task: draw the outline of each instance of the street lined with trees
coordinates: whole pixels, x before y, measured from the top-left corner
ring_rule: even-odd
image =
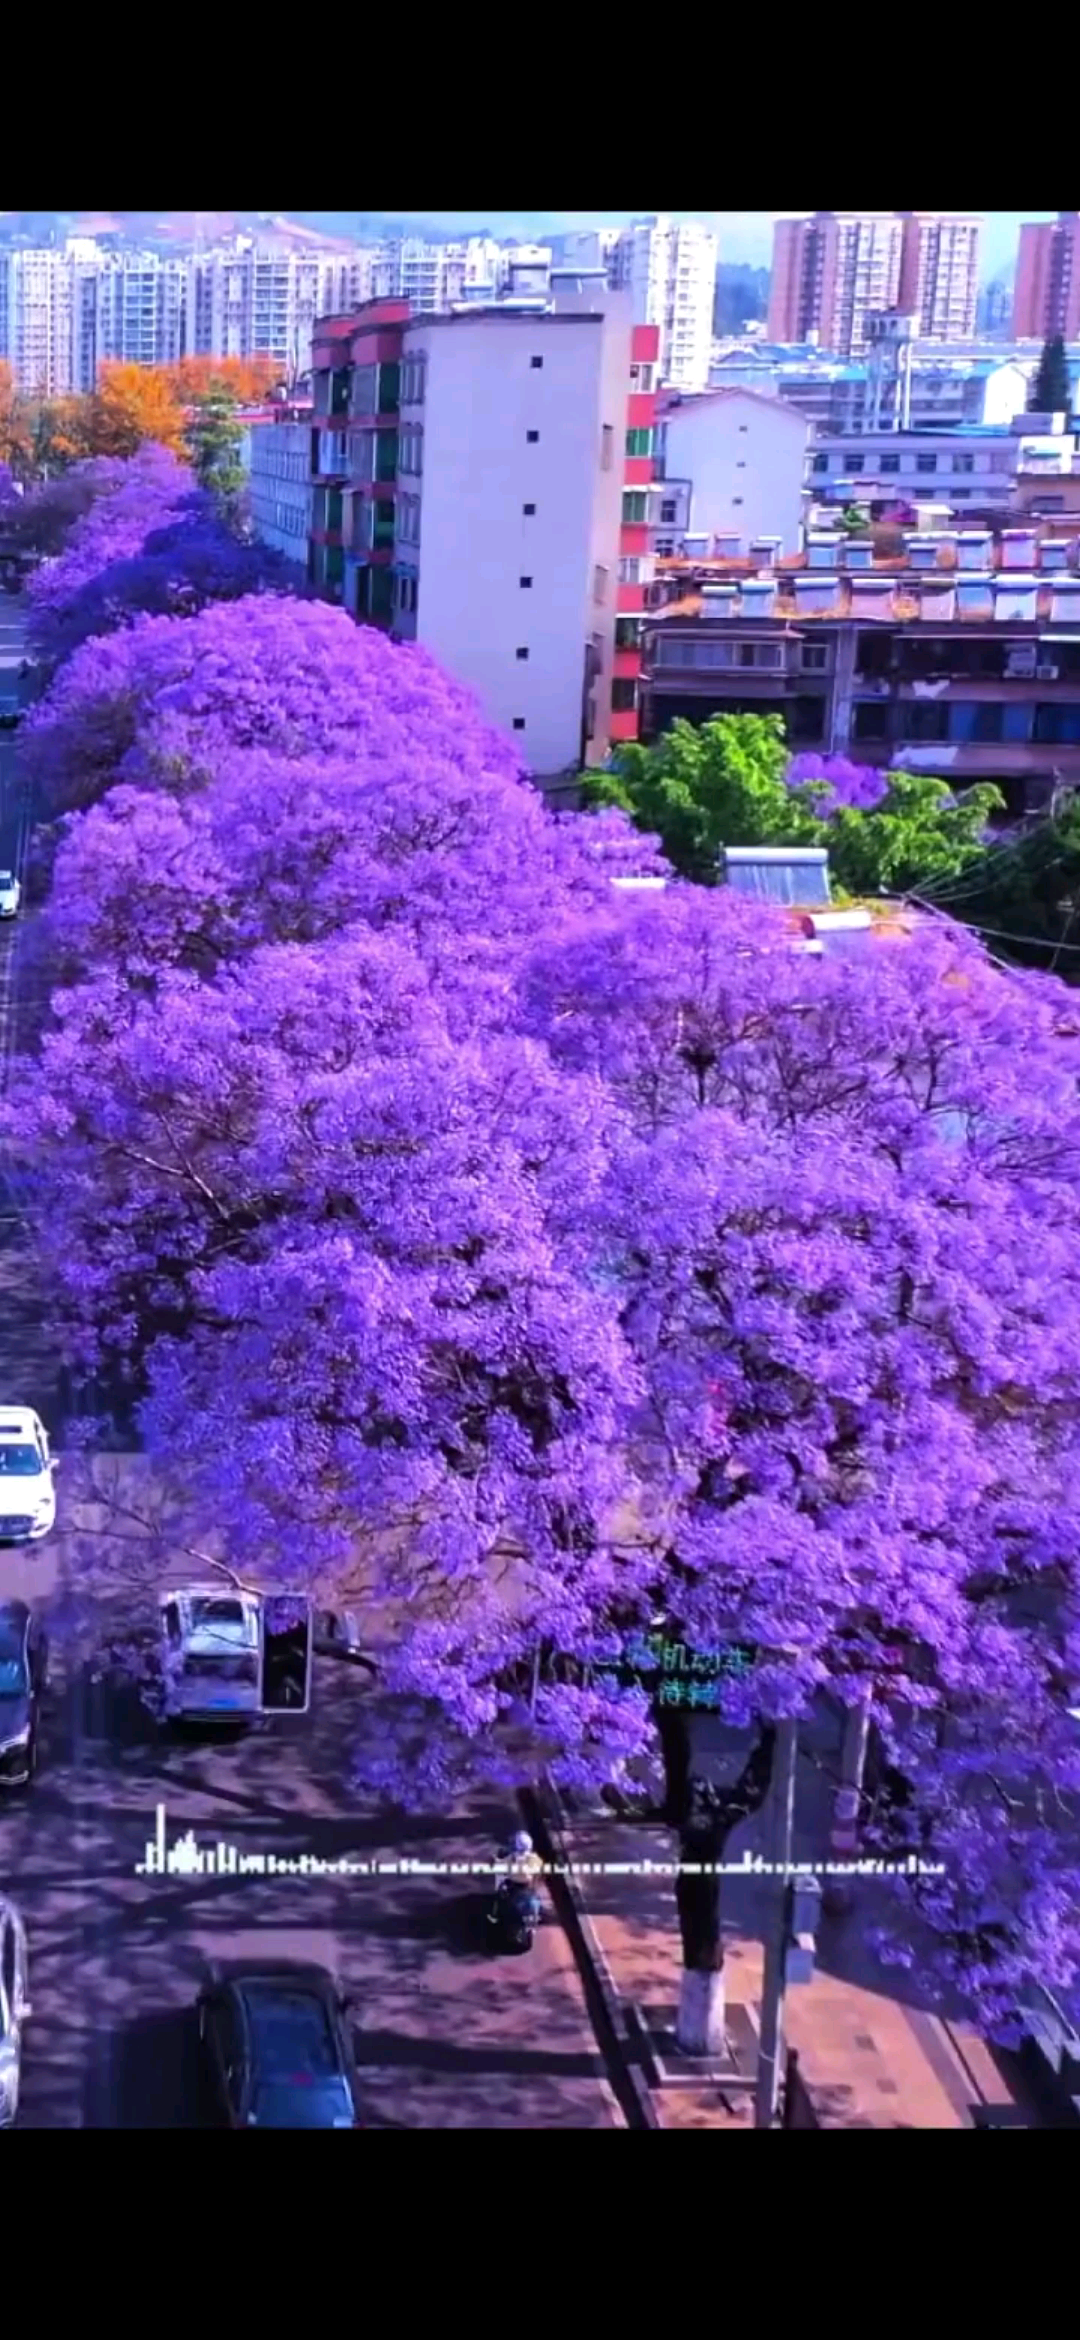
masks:
[[[720,843],[824,839],[850,889],[907,887],[916,852],[953,880],[978,858],[989,808],[892,774],[861,804],[830,774],[789,785],[783,742],[716,725],[626,761],[582,816],[552,817],[469,697],[426,656],[244,571],[187,511],[171,455],[148,451],[110,477],[33,590],[55,675],[25,728],[24,758],[52,832],[40,940],[58,974],[47,1031],[2,1118],[8,1159],[33,1181],[35,1234],[70,1358],[127,1377],[145,1449],[179,1487],[192,1546],[218,1535],[238,1569],[395,1619],[380,1656],[381,1732],[354,1750],[357,1792],[413,1810],[534,1782],[632,1788],[661,1707],[618,1661],[655,1619],[694,1650],[751,1653],[720,1678],[719,1711],[745,1738],[730,1792],[702,1800],[669,1717],[661,1734],[671,1822],[701,1857],[767,1790],[777,1725],[825,1694],[867,1710],[911,1792],[907,1835],[945,1874],[897,1879],[874,1907],[885,1948],[1001,2025],[1029,1968],[1067,1988],[1080,1950],[1075,1703],[1080,1302],[1080,1025],[1063,984],[994,966],[975,938],[946,918],[851,962],[797,957],[781,916],[709,883]],[[718,1899],[682,1893],[686,2043],[714,2033],[723,1954]],[[626,896],[612,874],[668,868],[666,890]],[[185,586],[153,547],[175,524]]]

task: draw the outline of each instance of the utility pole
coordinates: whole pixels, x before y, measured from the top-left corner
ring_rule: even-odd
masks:
[[[789,1878],[792,1860],[798,1725],[792,1718],[777,1723],[771,1854],[777,1897],[775,1919],[766,1937],[755,2104],[755,2127],[768,2129],[774,2125],[778,2098],[782,2050],[783,2006],[788,1944]]]

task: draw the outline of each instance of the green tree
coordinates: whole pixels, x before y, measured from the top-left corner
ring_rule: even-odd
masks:
[[[1063,336],[1054,334],[1045,342],[1031,391],[1028,411],[1038,413],[1063,413],[1068,417],[1072,410],[1072,392],[1069,366]]]
[[[820,826],[812,806],[784,784],[788,758],[782,719],[774,716],[719,715],[698,726],[681,719],[650,749],[630,744],[620,751],[617,770],[586,773],[582,785],[585,802],[594,807],[617,806],[627,811],[641,830],[659,835],[670,862],[685,876],[706,884],[718,883],[719,856],[723,845],[816,843]]]
[[[220,380],[213,380],[203,395],[195,400],[185,435],[190,460],[201,485],[215,493],[226,503],[234,501],[246,487],[246,477],[240,458],[243,429],[237,418],[236,400],[228,386]]]
[[[952,916],[983,930],[994,953],[1019,965],[1054,972],[1072,984],[1080,983],[1080,807],[1073,799],[1052,815],[1018,836],[999,840],[975,859],[955,882],[937,880],[923,891]]]
[[[699,726],[680,719],[651,748],[633,744],[620,751],[616,769],[583,775],[581,794],[589,807],[622,807],[643,832],[657,835],[669,860],[682,876],[706,885],[721,882],[721,851],[726,845],[824,845],[836,887],[853,896],[903,892],[956,878],[981,857],[987,823],[1003,803],[997,788],[984,783],[955,800],[945,783],[927,775],[888,773],[880,801],[870,811],[839,803],[829,782],[787,783],[789,752],[779,716],[717,715]]]
[[[850,503],[837,515],[836,524],[840,530],[849,535],[860,536],[868,534],[872,525],[868,509]]]

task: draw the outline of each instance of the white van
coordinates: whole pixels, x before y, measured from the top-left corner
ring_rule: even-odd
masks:
[[[162,1593],[159,1604],[165,1717],[177,1721],[255,1720],[260,1711],[260,1603],[257,1595],[218,1584]]]

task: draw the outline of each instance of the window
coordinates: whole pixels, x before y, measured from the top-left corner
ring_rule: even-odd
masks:
[[[900,469],[900,457],[898,453],[882,453],[879,462],[879,469],[882,474],[897,474]]]
[[[613,457],[614,433],[613,426],[604,424],[602,430],[601,469],[606,471],[612,469]]]
[[[856,702],[854,709],[853,737],[858,742],[881,741],[887,739],[889,710],[886,701]]]
[[[654,549],[658,557],[664,559],[674,557],[674,542],[671,538],[657,539]]]
[[[652,453],[652,430],[647,428],[630,428],[626,434],[626,455],[631,458],[646,458]]]
[[[842,467],[846,473],[851,474],[861,472],[865,467],[865,454],[861,452],[850,452],[845,455]]]
[[[815,473],[827,473],[829,468],[829,458],[827,454],[815,454],[812,460],[812,468]]]
[[[643,524],[647,516],[647,498],[644,491],[624,491],[623,498],[622,518],[624,524],[635,525]]]
[[[542,355],[532,355],[530,359],[530,365],[532,370],[540,370],[543,366],[543,359]]]
[[[744,498],[741,496],[734,496],[732,500],[733,506],[741,507],[744,502]]]
[[[954,470],[961,474],[969,474],[974,472],[974,456],[970,453],[958,453],[954,459]]]
[[[518,716],[514,717],[512,726],[515,731],[523,731],[525,727],[525,718]]]
[[[744,642],[739,645],[739,664],[743,667],[752,667],[756,664],[755,644]]]
[[[593,582],[593,599],[595,604],[603,604],[607,598],[608,569],[603,564],[597,564],[594,569]]]
[[[529,650],[527,646],[519,646],[516,650],[515,654],[517,661],[527,661],[529,657]]]
[[[677,523],[677,503],[675,499],[668,498],[662,501],[660,511],[660,517],[662,525],[673,525]]]
[[[523,506],[523,516],[535,516],[537,509],[536,503],[525,503]]]
[[[519,580],[519,585],[521,589],[531,589],[533,581],[531,576],[521,576]]]
[[[936,454],[920,453],[916,457],[916,470],[919,474],[927,475],[937,472],[938,458]]]
[[[641,581],[641,561],[639,556],[624,556],[620,558],[618,572],[620,583],[637,585]]]
[[[739,433],[745,436],[748,430],[748,426],[744,424],[738,426]]]
[[[636,704],[636,685],[633,679],[623,678],[616,678],[611,685],[611,706],[613,712],[627,712],[633,710]]]
[[[802,646],[801,665],[804,671],[822,671],[826,669],[828,654],[826,645],[822,643],[807,643]]]
[[[636,649],[639,645],[641,637],[641,620],[634,617],[618,617],[616,621],[615,634],[615,649]]]
[[[531,429],[526,431],[526,437],[527,443],[532,444],[538,443],[540,434],[538,430]]]

